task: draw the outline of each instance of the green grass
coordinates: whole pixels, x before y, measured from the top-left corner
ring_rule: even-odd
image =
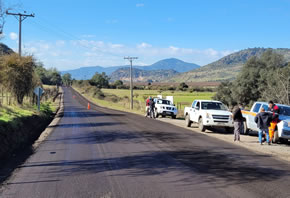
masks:
[[[17,118],[32,116],[35,112],[31,109],[24,109],[17,106],[10,106],[6,107],[0,107],[0,121],[8,123],[8,122],[12,121]]]
[[[192,93],[184,91],[163,91],[161,92],[157,90],[134,90],[133,94],[134,96],[134,100],[145,103],[146,98],[148,98],[148,96],[156,97],[158,95],[162,95],[164,99],[167,96],[173,96],[175,105],[178,105],[178,103],[192,103],[194,100],[199,99],[210,100],[215,94],[215,92],[192,92]],[[120,97],[130,96],[130,92],[129,90],[117,89],[102,89],[103,92],[107,95],[112,95],[112,94],[116,95]],[[181,105],[182,109],[186,105]]]

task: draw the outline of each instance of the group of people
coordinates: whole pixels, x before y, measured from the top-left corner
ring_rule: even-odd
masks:
[[[266,142],[270,145],[274,137],[275,130],[277,125],[279,121],[279,108],[273,101],[269,101],[268,105],[268,109],[267,111],[263,108],[261,108],[259,113],[255,116],[255,122],[256,122],[259,129],[258,133],[259,137],[259,142],[262,146],[263,142],[263,133],[265,133],[266,138]],[[241,111],[243,109],[242,104],[237,105],[236,103],[233,111],[234,129],[234,141],[240,141],[240,134],[243,130],[243,126],[244,118]]]
[[[155,111],[154,113],[155,109],[155,104],[154,99],[150,96],[146,101],[146,112],[145,117],[149,117],[148,116],[151,118],[154,118],[155,120]]]

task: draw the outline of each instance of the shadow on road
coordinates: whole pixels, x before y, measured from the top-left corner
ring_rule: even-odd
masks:
[[[95,127],[110,126],[117,125],[121,125],[124,123],[112,122],[105,122],[103,123],[82,123],[66,124],[60,124],[49,126],[49,128],[53,128],[57,127],[64,128],[74,128],[91,127]]]
[[[74,175],[107,172],[112,175],[140,176],[159,175],[164,173],[173,172],[180,175],[184,175],[183,182],[190,184],[192,184],[192,178],[199,183],[214,183],[220,187],[225,187],[238,184],[249,183],[256,181],[271,181],[279,179],[285,176],[289,176],[289,172],[281,169],[276,169],[265,166],[261,166],[258,164],[249,163],[244,159],[250,157],[246,155],[242,156],[228,155],[218,152],[214,152],[210,150],[200,150],[183,150],[163,152],[134,153],[134,155],[128,156],[122,156],[89,160],[57,161],[35,162],[21,166],[21,168],[42,167],[51,167],[47,173],[53,173],[59,176],[69,176]],[[255,155],[258,160],[268,156],[259,155]],[[127,170],[124,172],[115,172],[120,170]]]

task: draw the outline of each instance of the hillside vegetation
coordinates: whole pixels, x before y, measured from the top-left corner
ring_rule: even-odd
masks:
[[[134,82],[154,82],[161,82],[178,74],[178,72],[174,70],[144,70],[133,68],[132,72],[133,74]],[[128,68],[121,68],[112,73],[110,76],[111,81],[121,80],[124,81],[129,81],[130,79],[130,69]]]
[[[270,48],[250,48],[243,50],[239,51],[224,57],[219,60],[207,65],[195,70],[179,74],[168,80],[170,82],[193,82],[220,81],[231,80],[235,79],[245,63],[252,57],[256,56],[259,57]],[[272,49],[275,53],[283,55],[286,62],[290,62],[290,49],[284,48],[280,48],[276,49]]]
[[[249,106],[257,101],[269,101],[271,100],[277,103],[285,104],[290,105],[290,63],[285,64],[285,57],[276,51],[272,50],[268,50],[260,56],[256,56],[249,59],[243,67],[237,78],[231,82],[224,82],[219,86],[217,90],[217,94],[215,98],[224,102],[227,104],[232,104],[237,102],[242,103]]]

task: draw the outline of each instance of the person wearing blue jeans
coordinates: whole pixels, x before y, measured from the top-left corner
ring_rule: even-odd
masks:
[[[268,127],[269,127],[272,120],[272,115],[266,112],[264,108],[261,108],[261,111],[257,114],[255,118],[255,122],[257,123],[257,127],[259,128],[259,141],[261,145],[263,144],[262,139],[263,132],[267,133],[266,134],[266,138],[269,145],[270,144],[269,139],[269,132]]]
[[[265,132],[266,138],[266,142],[269,143],[269,132],[268,128],[264,128],[266,129],[260,129],[258,133],[259,137],[259,141],[261,145],[262,143],[263,132]]]

